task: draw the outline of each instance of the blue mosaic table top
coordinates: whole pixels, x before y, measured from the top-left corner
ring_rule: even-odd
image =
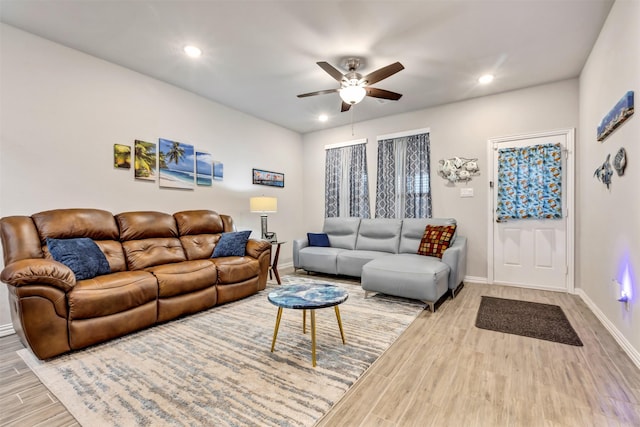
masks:
[[[279,307],[295,309],[316,309],[334,306],[342,303],[347,300],[348,296],[347,291],[339,287],[333,285],[321,283],[315,283],[313,284],[298,284],[282,286],[268,294],[268,300],[273,304]]]

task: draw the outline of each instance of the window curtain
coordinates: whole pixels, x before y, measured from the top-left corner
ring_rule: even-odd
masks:
[[[560,144],[546,144],[526,147],[499,149],[498,159],[497,220],[502,221],[513,219],[557,219],[562,218],[562,148]]]
[[[428,132],[421,134],[378,141],[378,156],[375,215],[379,218],[428,218],[432,216],[432,206],[430,188],[430,141]]]
[[[366,143],[326,150],[325,195],[325,217],[353,217],[370,218],[370,210],[366,153]]]

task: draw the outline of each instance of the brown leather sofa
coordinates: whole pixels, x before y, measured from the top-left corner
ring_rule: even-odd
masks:
[[[207,210],[185,211],[172,215],[159,212],[128,212],[114,215],[106,211],[93,209],[62,209],[42,212],[30,216],[13,216],[0,219],[0,229],[5,267],[0,277],[9,287],[9,300],[13,326],[22,341],[40,360],[102,342],[166,321],[251,295],[265,288],[269,269],[271,245],[264,241],[249,239],[245,256],[210,258],[222,233],[234,231],[233,218]],[[46,245],[46,238],[64,239],[89,236],[106,256],[111,273],[79,281],[67,266],[53,260]]]

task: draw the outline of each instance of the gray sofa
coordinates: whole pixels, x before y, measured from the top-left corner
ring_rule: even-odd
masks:
[[[307,239],[298,239],[293,241],[293,261],[295,269],[303,269],[310,272],[360,277],[362,286],[367,294],[376,292],[425,301],[434,312],[436,302],[449,290],[453,298],[461,285],[466,272],[466,238],[455,233],[450,246],[444,253],[442,259],[417,254],[419,245],[427,225],[446,225],[457,224],[454,218],[402,219],[325,218],[323,230],[329,237],[330,247],[309,246]]]

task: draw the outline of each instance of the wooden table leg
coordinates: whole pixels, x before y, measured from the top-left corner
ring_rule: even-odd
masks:
[[[277,282],[280,286],[281,282],[281,281],[278,270],[278,263],[281,244],[282,243],[277,243],[276,246],[276,250],[271,270],[274,274]]]
[[[316,329],[315,310],[311,309],[311,324],[312,346],[312,363],[313,367],[316,367]]]
[[[284,308],[280,307],[278,309],[276,322],[272,341],[271,352],[274,352],[275,345],[278,331],[283,309]]]
[[[340,331],[343,344],[346,344],[345,337],[341,320],[341,318],[338,306],[337,305],[334,307]]]

